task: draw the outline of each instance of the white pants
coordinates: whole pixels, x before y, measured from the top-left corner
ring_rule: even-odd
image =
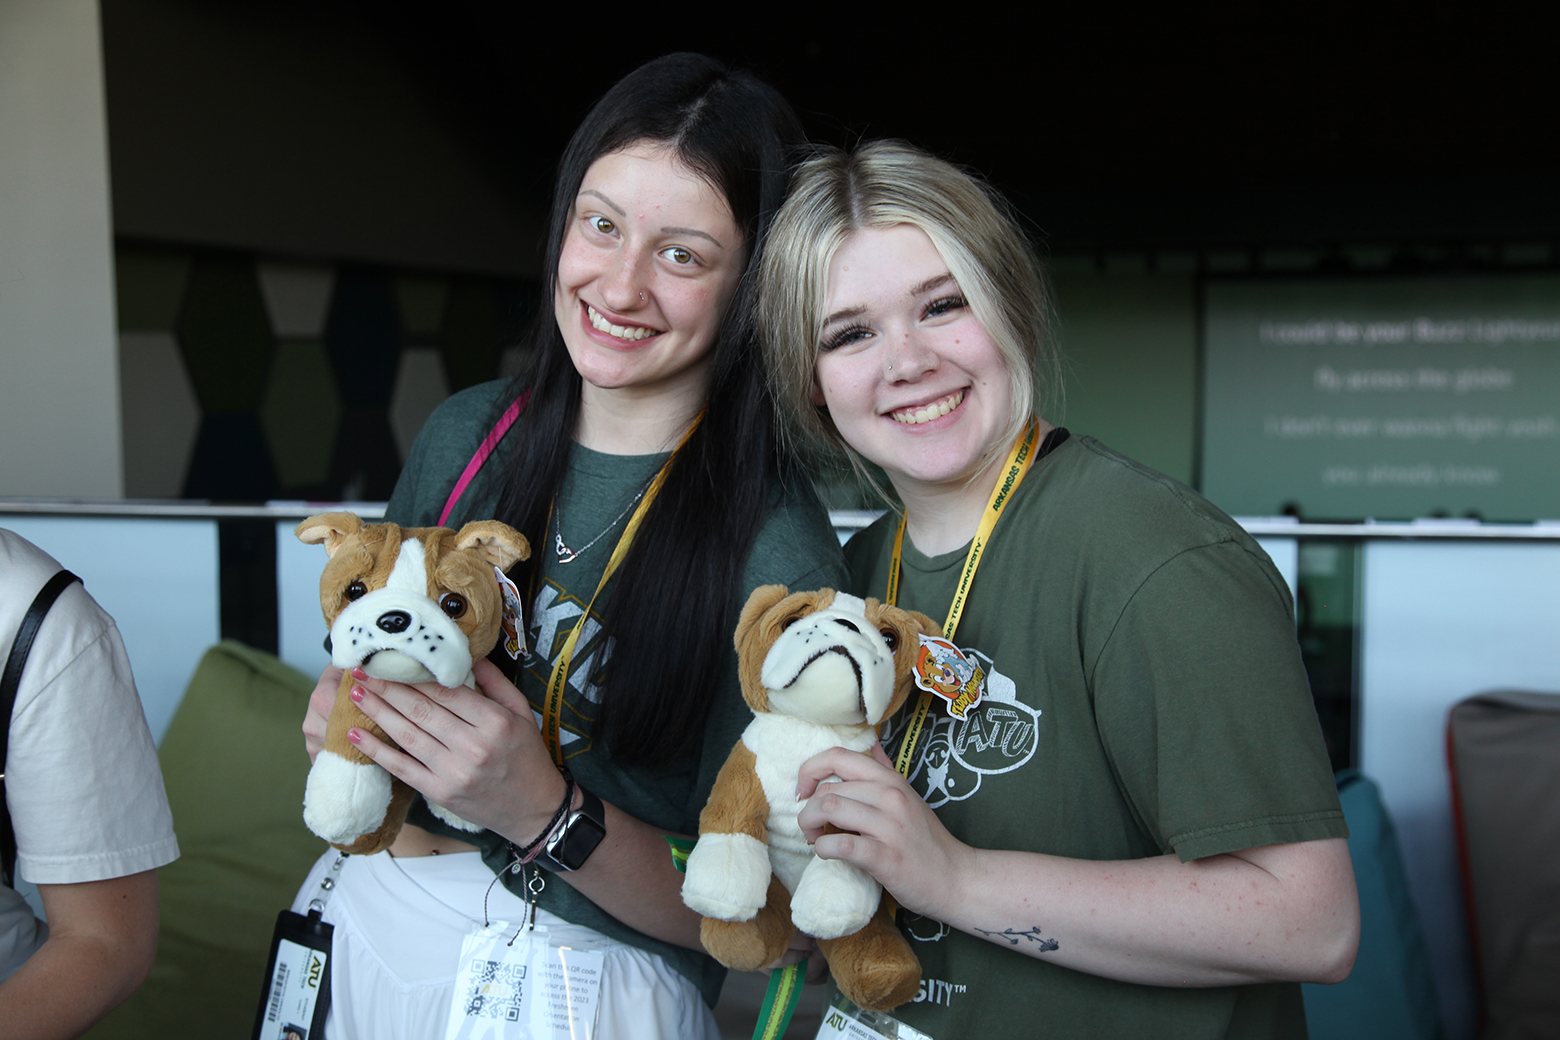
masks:
[[[343,865],[322,916],[333,925],[331,1006],[327,1040],[441,1040],[445,1032],[463,938],[484,919],[483,899],[486,895],[488,920],[523,921],[524,902],[500,885],[476,852],[396,859],[383,852],[372,856],[351,856]],[[548,927],[551,938],[605,954],[597,1038],[607,1039],[719,1040],[718,1029],[696,986],[666,963],[664,959],[538,909],[536,923]],[[301,914],[320,893],[319,882],[339,855],[332,849],[318,860],[294,901],[293,910]],[[548,884],[567,883],[549,876]]]

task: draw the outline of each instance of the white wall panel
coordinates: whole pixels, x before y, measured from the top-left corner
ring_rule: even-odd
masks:
[[[96,0],[6,0],[0,4],[0,373],[0,496],[119,497],[123,488],[114,283],[99,16]]]
[[[298,522],[290,519],[276,522],[276,541],[278,614],[278,657],[307,675],[318,676],[331,662],[322,645],[328,630],[322,613],[319,595],[320,579],[328,557],[323,546],[304,544],[293,534]]]
[[[88,592],[115,620],[125,644],[153,738],[160,742],[203,653],[220,639],[220,617],[217,524],[210,520],[129,518],[4,516],[0,523],[36,544],[82,578]]]

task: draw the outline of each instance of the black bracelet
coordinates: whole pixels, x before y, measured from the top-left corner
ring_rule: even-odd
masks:
[[[555,812],[550,821],[535,840],[522,848],[515,845],[512,841],[508,842],[510,850],[518,864],[529,864],[544,847],[546,842],[570,812],[576,790],[576,782],[566,766],[559,770],[566,784],[566,791],[560,806]]]

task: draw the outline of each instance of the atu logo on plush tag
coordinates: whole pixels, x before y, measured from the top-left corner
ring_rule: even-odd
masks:
[[[518,590],[512,581],[495,565],[494,569],[503,594],[502,635],[502,644],[506,652],[514,661],[529,657],[520,621],[521,615],[521,602]]]
[[[948,703],[948,712],[954,718],[962,720],[980,701],[984,692],[986,676],[979,664],[965,656],[959,649],[946,639],[920,635],[920,647],[914,669],[914,678],[917,686],[940,697]]]

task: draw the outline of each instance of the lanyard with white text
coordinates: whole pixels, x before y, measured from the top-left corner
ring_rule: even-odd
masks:
[[[966,561],[943,627],[942,636],[951,642],[962,615],[975,574],[1001,512],[1024,478],[1032,461],[1039,438],[1039,421],[1032,416],[1009,453],[1003,474],[994,488],[966,557]],[[908,777],[913,753],[932,702],[930,690],[922,689],[896,760],[896,770]],[[897,599],[901,565],[902,545],[906,528],[906,517],[902,514],[895,538],[890,565],[885,602],[893,606]]]
[[[569,635],[553,669],[544,703],[543,722],[543,735],[555,764],[561,768],[563,764],[559,731],[564,691],[574,650],[597,598],[626,555],[638,529],[664,482],[673,462],[703,418],[702,409],[683,435],[676,448],[649,485],[618,541],[589,603]]]

